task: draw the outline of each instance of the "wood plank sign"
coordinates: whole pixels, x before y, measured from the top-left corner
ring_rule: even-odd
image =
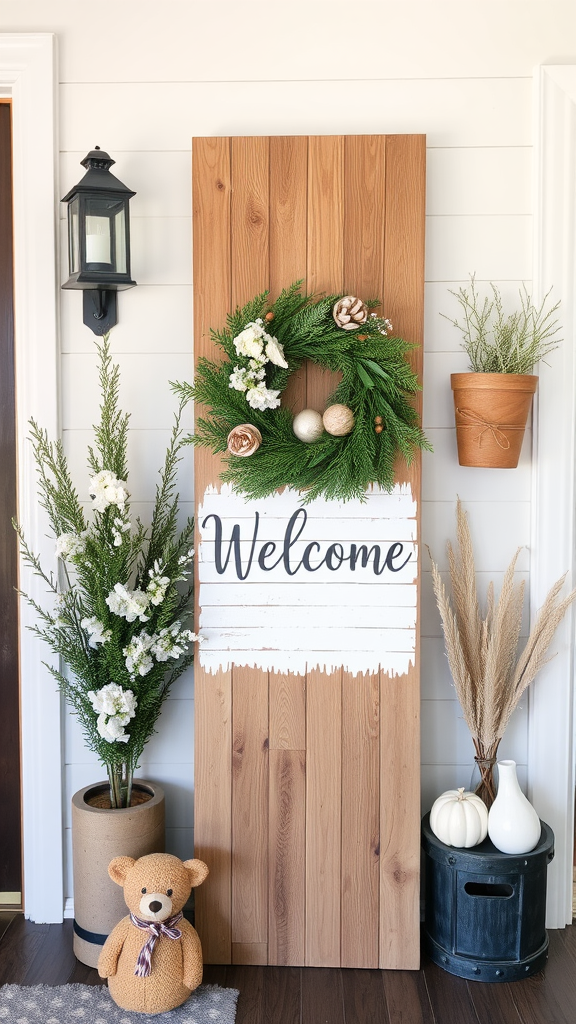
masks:
[[[291,487],[256,502],[220,483],[220,461],[204,448],[195,449],[197,537],[197,623],[204,638],[195,666],[195,853],[210,865],[210,877],[197,893],[196,917],[206,962],[414,969],[419,966],[419,544],[420,462],[398,462],[395,486],[389,494],[371,487],[364,501],[309,501]],[[308,293],[349,294],[382,299],[382,314],[392,320],[394,333],[421,346],[423,308],[425,137],[419,135],[193,139],[194,315],[195,357],[219,358],[209,331],[224,327],[227,314],[268,288],[272,299],[298,279]],[[293,375],[281,400],[295,413],[305,408],[322,409],[335,377],[311,363]],[[413,348],[411,365],[421,373],[421,347]]]

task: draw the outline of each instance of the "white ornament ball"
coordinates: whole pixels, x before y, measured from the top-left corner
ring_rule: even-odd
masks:
[[[323,420],[321,414],[312,409],[304,409],[293,418],[293,430],[298,439],[306,443],[311,443],[319,439],[324,432]]]
[[[323,424],[326,431],[333,436],[345,436],[351,432],[354,426],[354,414],[350,408],[341,404],[335,404],[327,408],[323,416]]]

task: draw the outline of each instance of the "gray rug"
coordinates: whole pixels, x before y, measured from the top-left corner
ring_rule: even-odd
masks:
[[[0,1024],[154,1024],[231,1024],[235,1021],[238,990],[211,985],[201,985],[181,1007],[165,1013],[151,1015],[121,1010],[113,1001],[106,986],[93,986],[72,984],[56,987],[7,985],[0,987]]]

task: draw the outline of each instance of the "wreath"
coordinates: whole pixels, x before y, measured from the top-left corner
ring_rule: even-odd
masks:
[[[172,386],[185,399],[194,399],[209,411],[209,418],[198,418],[195,434],[187,438],[188,443],[209,447],[216,454],[226,454],[226,467],[220,478],[232,484],[234,490],[256,500],[287,486],[303,491],[304,503],[324,494],[327,499],[365,499],[366,488],[374,482],[388,492],[394,485],[394,462],[399,452],[409,465],[417,449],[431,449],[422,431],[411,399],[421,386],[406,357],[413,345],[393,335],[390,321],[375,314],[378,300],[365,302],[351,295],[318,297],[301,293],[301,282],[296,282],[271,303],[265,291],[228,316],[225,331],[210,330],[213,340],[225,353],[219,362],[200,357],[193,384],[177,383]],[[290,377],[307,360],[340,374],[342,379],[328,400],[325,411],[306,409],[294,416],[280,401]]]

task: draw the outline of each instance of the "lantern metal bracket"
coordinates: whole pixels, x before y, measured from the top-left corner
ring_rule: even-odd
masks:
[[[110,331],[118,323],[117,310],[117,290],[91,289],[84,289],[83,294],[83,323],[97,335],[102,336]]]

